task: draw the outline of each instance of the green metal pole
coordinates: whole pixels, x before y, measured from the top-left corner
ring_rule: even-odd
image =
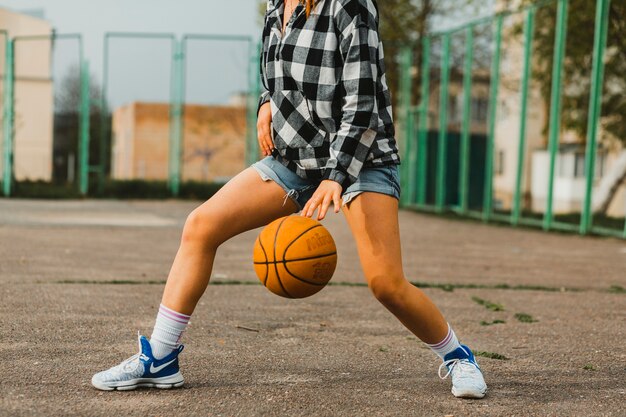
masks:
[[[80,113],[80,127],[79,154],[79,192],[84,196],[88,194],[89,178],[89,153],[90,131],[90,82],[89,65],[87,61],[83,61],[81,68],[81,93],[79,115]]]
[[[544,230],[550,230],[553,219],[553,194],[556,158],[558,151],[560,132],[561,100],[562,81],[562,70],[565,53],[568,10],[568,0],[558,0],[557,9],[553,66],[552,79],[550,118],[549,127],[549,157],[550,161],[549,170],[546,209],[543,220],[543,226]]]
[[[520,127],[519,137],[517,170],[512,214],[511,215],[511,224],[518,225],[521,211],[522,187],[522,179],[524,171],[526,144],[527,117],[528,105],[529,84],[531,77],[532,64],[531,60],[533,48],[534,26],[536,9],[533,6],[525,11],[524,36],[524,58],[521,85],[521,94]]]
[[[496,16],[496,25],[494,37],[494,54],[492,59],[491,78],[491,83],[489,103],[489,117],[488,134],[486,148],[485,179],[484,188],[483,215],[482,214],[483,221],[489,221],[492,214],[493,198],[493,164],[495,136],[496,121],[498,102],[498,94],[500,79],[500,68],[502,39],[503,21],[504,16],[501,14]]]
[[[182,96],[181,92],[182,88],[182,65],[184,58],[182,42],[174,39],[172,46],[173,51],[172,72],[171,98],[170,109],[170,145],[169,154],[170,158],[169,165],[169,187],[173,197],[177,197],[180,192],[181,170],[181,159],[182,119]]]
[[[463,96],[463,113],[461,137],[460,162],[459,179],[459,189],[460,211],[463,215],[467,213],[468,207],[469,163],[470,137],[471,98],[472,81],[474,30],[473,25],[466,28],[466,37],[465,41],[466,45],[464,61]]]
[[[3,165],[3,195],[8,198],[12,193],[13,174],[13,151],[14,129],[14,84],[15,80],[14,69],[15,60],[14,41],[9,39],[7,34],[5,52],[5,69],[4,86],[3,139],[4,150],[3,154],[4,158]]]
[[[422,39],[422,57],[421,80],[421,101],[419,109],[419,127],[417,153],[417,201],[419,205],[424,205],[426,201],[427,153],[428,149],[428,119],[430,92],[430,46],[431,38],[427,36]]]
[[[450,34],[446,33],[442,35],[441,79],[440,86],[439,127],[437,177],[436,200],[436,208],[438,212],[442,212],[445,204],[446,196],[447,153],[447,145],[448,103],[449,93],[448,89],[449,85],[450,41]]]
[[[592,202],[593,184],[595,176],[595,165],[597,146],[598,127],[600,118],[603,83],[604,67],[604,58],[607,41],[609,10],[610,0],[597,0],[594,42],[592,74],[591,77],[591,85],[587,132],[586,163],[586,181],[585,196],[581,218],[580,229],[580,234],[587,234],[592,224]]]
[[[103,194],[104,190],[106,170],[107,140],[109,125],[108,116],[109,110],[107,104],[108,73],[109,69],[109,34],[105,34],[103,42],[103,69],[102,88],[100,110],[100,127],[99,150],[98,166],[97,170],[98,174],[98,194]]]
[[[413,55],[411,46],[403,46],[400,52],[400,103],[401,107],[400,114],[402,114],[404,121],[404,137],[402,173],[402,185],[403,191],[401,201],[404,206],[414,201],[412,194],[414,178],[412,178],[411,173],[412,169],[411,162],[413,150],[413,118],[411,112],[411,70]]]

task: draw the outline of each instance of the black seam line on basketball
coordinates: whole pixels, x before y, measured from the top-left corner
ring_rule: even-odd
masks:
[[[292,240],[287,246],[284,251],[282,259],[283,258],[284,260],[286,258],[286,254],[291,245],[297,241],[298,239],[311,230],[315,228],[323,226],[321,224],[317,224],[304,231],[299,235],[293,239]],[[276,261],[276,256],[275,259]]]
[[[274,266],[276,274],[276,277],[280,286],[283,291],[289,298],[293,298],[286,290],[280,278],[280,276],[278,272],[277,264],[275,261]],[[276,230],[274,238],[274,260],[276,260],[276,249],[278,232],[288,217],[285,217],[279,224]]]
[[[312,260],[331,256],[336,255],[336,251],[332,253],[304,258],[291,259],[287,259],[287,260],[283,259],[282,261],[274,261],[258,262],[254,262],[255,266],[257,263],[258,265],[267,264],[279,263],[296,262],[301,261]]]
[[[288,269],[286,264],[285,263],[284,267],[287,272],[294,278],[297,280],[307,284],[315,286],[323,287],[327,284],[322,284],[309,281],[300,277],[299,277],[293,273]]]
[[[267,254],[262,244],[261,238],[261,234],[259,234],[258,239],[259,244],[264,254],[265,259],[269,262]],[[266,270],[265,277],[263,281],[263,285],[265,286],[269,276],[269,263],[266,268]],[[256,263],[257,262],[253,263],[256,264]]]

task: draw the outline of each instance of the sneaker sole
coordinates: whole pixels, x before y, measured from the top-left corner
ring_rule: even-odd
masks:
[[[184,385],[184,379],[179,372],[170,376],[158,378],[140,378],[127,381],[119,382],[108,384],[101,383],[97,381],[92,380],[92,385],[99,390],[108,391],[116,390],[125,391],[134,390],[138,388],[146,388],[169,389],[180,387]]]
[[[466,399],[470,398],[479,399],[484,397],[486,393],[486,390],[482,391],[462,390],[456,390],[453,388],[451,392],[455,397],[460,398],[466,398]]]

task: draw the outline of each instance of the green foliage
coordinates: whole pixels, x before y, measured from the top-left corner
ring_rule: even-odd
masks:
[[[487,309],[493,311],[504,311],[504,309],[503,305],[496,303],[491,302],[474,296],[472,300],[478,304],[483,306]]]
[[[562,124],[563,130],[571,130],[584,140],[587,129],[595,23],[596,1],[582,0],[570,0],[567,32],[566,55],[563,67],[563,101]],[[612,1],[610,5],[607,50],[605,57],[605,72],[602,99],[601,139],[607,142],[618,140],[626,143],[626,64],[626,1]],[[550,100],[556,19],[556,2],[546,6],[539,8],[536,15],[536,29],[535,34],[533,79],[539,83],[544,101],[548,105]],[[525,0],[525,5],[535,1]]]
[[[593,366],[595,365],[589,364],[587,364],[583,366],[584,371],[585,370],[589,370],[594,371],[597,369]]]
[[[497,324],[503,324],[507,323],[503,320],[494,320],[490,322],[485,321],[481,321],[479,325],[486,326]]]
[[[97,197],[107,198],[130,199],[162,199],[171,198],[171,193],[165,181],[149,181],[139,180],[117,181],[111,180],[106,182],[103,193]],[[179,198],[183,199],[204,200],[208,199],[220,189],[222,184],[189,181],[181,184],[180,189]],[[91,189],[96,189],[96,186]]]
[[[101,198],[126,199],[166,199],[172,197],[165,181],[127,180],[129,181],[110,180],[105,183],[103,192],[98,195],[96,191],[98,187],[94,180],[90,186],[90,197]],[[82,197],[74,184],[65,183],[59,184],[40,181],[17,181],[15,185],[13,196],[21,198],[64,199],[76,199]],[[189,181],[181,184],[179,198],[183,199],[202,200],[208,199],[220,189],[224,184]]]
[[[609,288],[609,292],[611,293],[620,294],[626,294],[626,290],[624,287],[617,285],[613,285]]]
[[[504,355],[498,353],[483,351],[473,351],[474,355],[476,356],[499,360],[508,360],[509,358]]]
[[[517,313],[513,316],[519,321],[525,323],[534,323],[538,321],[539,320],[535,320],[531,315],[524,313]]]

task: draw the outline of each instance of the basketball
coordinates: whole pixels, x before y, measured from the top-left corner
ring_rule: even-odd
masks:
[[[287,216],[270,223],[261,231],[254,245],[253,258],[255,272],[264,286],[273,293],[286,298],[303,298],[308,297],[318,292],[329,282],[336,268],[337,258],[335,242],[326,228],[320,222],[300,216]]]

